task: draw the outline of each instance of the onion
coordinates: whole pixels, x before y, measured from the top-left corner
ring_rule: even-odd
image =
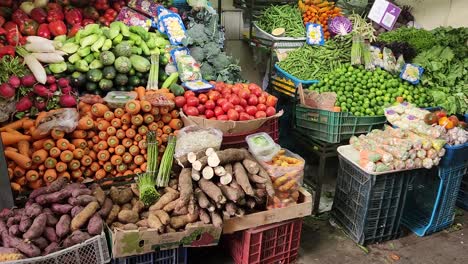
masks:
[[[352,31],[352,22],[347,18],[343,16],[338,16],[336,17],[335,17],[329,21],[329,30],[333,33],[337,35],[346,35]]]

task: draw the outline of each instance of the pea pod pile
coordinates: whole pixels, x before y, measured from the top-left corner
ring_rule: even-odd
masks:
[[[285,5],[275,6],[277,5],[272,5],[264,10],[262,14],[259,17],[258,15],[256,23],[263,31],[270,33],[275,29],[280,28],[285,28],[285,37],[305,37],[305,27],[303,23],[301,13],[297,6]]]
[[[305,45],[297,49],[290,52],[285,60],[278,62],[278,66],[293,76],[302,80],[321,80],[326,73],[341,66],[341,65],[350,61],[351,39],[348,35],[341,38],[335,38],[326,42],[324,46],[315,46]]]

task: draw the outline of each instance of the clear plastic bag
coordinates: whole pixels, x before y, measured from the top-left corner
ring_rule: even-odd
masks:
[[[79,115],[77,110],[73,108],[65,108],[49,111],[46,115],[42,120],[38,126],[37,129],[40,134],[45,134],[49,133],[52,129],[56,129],[62,131],[66,133],[70,133],[74,131],[77,125],[78,125]]]
[[[191,152],[198,152],[208,148],[212,148],[216,150],[220,149],[223,137],[222,131],[214,128],[201,128],[197,126],[193,125],[182,128],[177,135],[177,138],[174,157],[179,158]]]
[[[180,78],[182,82],[191,81],[201,80],[202,76],[199,63],[191,56],[189,55],[181,55],[177,57],[177,67],[179,74]]]

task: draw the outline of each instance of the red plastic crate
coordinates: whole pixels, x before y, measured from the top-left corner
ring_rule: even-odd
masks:
[[[237,232],[226,237],[226,240],[230,253],[236,264],[275,264],[279,263],[284,264],[296,262],[298,255],[303,219],[299,218],[274,224]]]
[[[221,147],[222,149],[231,148],[248,148],[248,145],[244,138],[247,136],[256,133],[263,132],[267,133],[276,143],[278,143],[279,137],[279,127],[278,122],[279,118],[273,118],[266,121],[261,127],[256,130],[247,133],[231,134],[233,135],[223,136],[223,139]]]

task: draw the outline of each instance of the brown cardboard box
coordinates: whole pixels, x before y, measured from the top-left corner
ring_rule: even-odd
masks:
[[[283,110],[280,110],[276,115],[265,118],[257,119],[246,121],[228,121],[212,120],[200,117],[190,116],[186,116],[182,111],[180,112],[181,118],[184,123],[184,126],[196,125],[203,128],[216,128],[222,131],[224,135],[238,134],[251,132],[254,131],[260,127],[268,120],[277,117],[281,117],[283,114]]]
[[[222,232],[222,228],[204,224],[200,225],[187,226],[184,231],[171,233],[159,234],[156,229],[136,230],[111,230],[108,226],[107,229],[113,258],[118,258],[149,253],[159,249],[167,249],[176,248],[181,245],[185,247],[200,247],[217,245]]]

